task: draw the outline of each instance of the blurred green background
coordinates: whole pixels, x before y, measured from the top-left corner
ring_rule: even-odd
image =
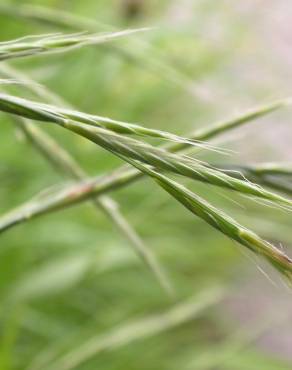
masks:
[[[195,318],[155,335],[127,341],[118,346],[108,343],[103,350],[76,366],[78,370],[174,369],[287,370],[292,368],[291,293],[270,268],[254,257],[241,253],[242,249],[185,210],[150,180],[145,179],[112,194],[126,218],[135,228],[163,265],[175,288],[175,298],[168,298],[125,240],[101,212],[97,212],[87,203],[29,222],[0,236],[0,293],[1,297],[0,350],[0,369],[57,369],[49,353],[58,358],[66,353],[74,353],[92,338],[102,338],[128,323],[170,310],[174,303],[183,301],[202,292],[211,292],[216,285],[224,287],[224,292],[218,301],[200,311]],[[111,44],[87,47],[67,53],[24,58],[10,64],[58,94],[79,110],[181,134],[205,126],[260,103],[289,95],[292,56],[289,44],[291,37],[291,5],[289,1],[232,1],[184,0],[177,1],[131,0],[73,0],[43,1],[37,0],[29,4],[59,9],[92,20],[91,25],[98,32],[131,27],[152,26],[152,31],[116,41]],[[1,114],[0,169],[0,210],[2,214],[44,189],[66,181],[23,138],[8,115]],[[199,157],[214,163],[247,163],[291,160],[291,112],[288,108],[230,133],[214,143],[234,151],[230,157],[201,151]],[[261,206],[247,199],[190,182],[190,187],[247,226],[278,245],[282,242],[288,252],[292,241],[291,216],[285,212]],[[104,174],[122,163],[110,154],[83,139],[44,123],[43,128],[60,142],[90,175]],[[21,1],[0,1],[0,40],[4,41],[28,35],[79,31],[16,15],[25,3]],[[18,87],[13,90],[20,96],[30,97],[25,87]],[[15,8],[15,15],[5,13],[5,3]]]

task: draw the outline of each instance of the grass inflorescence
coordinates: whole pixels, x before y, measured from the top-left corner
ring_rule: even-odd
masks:
[[[41,155],[45,157],[51,165],[57,169],[60,173],[76,180],[86,179],[86,174],[83,170],[70,154],[51,137],[32,121],[26,118],[15,117],[15,122],[29,142],[39,151]],[[154,254],[146,245],[142,239],[122,214],[117,203],[112,199],[105,195],[91,200],[97,211],[101,210],[108,218],[126,238],[133,247],[136,252],[151,270],[161,286],[169,295],[173,295],[173,288]],[[60,103],[65,104],[64,100],[44,87],[35,83],[34,81],[26,79],[28,89],[50,102]],[[1,70],[4,75],[15,79],[12,81],[16,81],[20,77],[25,80],[20,72],[7,66],[2,66]]]
[[[255,196],[291,207],[292,201],[277,194],[264,189],[253,183],[232,177],[225,173],[209,166],[206,166],[198,160],[188,157],[170,153],[166,150],[162,148],[158,148],[147,143],[133,139],[104,128],[94,127],[90,124],[85,123],[82,119],[77,120],[78,115],[75,115],[74,121],[71,116],[59,112],[58,108],[54,109],[35,102],[9,95],[0,94],[0,110],[34,120],[55,123],[93,142],[111,152],[115,154],[140,161],[150,165],[162,171],[171,172],[177,174],[206,183],[236,191],[248,195]]]
[[[0,97],[1,133],[0,194],[2,211],[0,217],[1,323],[0,369],[57,370],[138,367],[168,369],[221,366],[232,369],[242,367],[240,350],[252,342],[252,357],[246,350],[243,364],[257,368],[286,369],[284,363],[254,358],[260,351],[255,344],[263,329],[290,319],[274,290],[260,291],[257,285],[267,283],[254,276],[250,260],[274,283],[273,268],[292,283],[292,261],[286,248],[291,240],[288,219],[292,208],[291,163],[269,162],[255,163],[260,158],[253,155],[251,161],[234,158],[230,146],[237,151],[251,149],[241,145],[232,134],[227,146],[217,147],[218,138],[255,123],[292,104],[290,98],[275,100],[229,117],[225,114],[240,103],[240,90],[246,102],[253,94],[252,85],[243,86],[240,73],[236,82],[236,95],[224,75],[230,66],[230,55],[244,39],[228,23],[227,12],[221,26],[225,40],[216,45],[208,30],[213,7],[195,6],[197,20],[185,28],[175,13],[177,6],[157,3],[157,8],[145,2],[139,18],[126,18],[123,7],[136,1],[121,1],[114,10],[107,1],[97,5],[92,0],[74,5],[74,13],[67,12],[65,3],[49,8],[46,0],[41,5],[0,3],[0,18],[3,23],[0,47]],[[237,315],[237,291],[247,304],[257,296],[252,306],[265,315],[249,324],[244,321],[243,338],[233,333],[235,327],[226,311]],[[242,265],[234,248],[227,248],[235,244],[248,259],[248,264]],[[265,131],[274,129],[266,119],[258,133],[264,143]],[[223,119],[206,124],[217,110],[223,111]],[[263,306],[263,295],[272,294],[273,304]],[[161,23],[157,15],[167,9],[168,13]],[[265,96],[275,96],[275,91],[264,88]],[[268,157],[276,161],[277,156],[269,148]],[[221,98],[232,95],[238,102]],[[74,205],[75,211],[60,212]],[[113,18],[117,26],[106,24]],[[247,295],[240,289],[248,286]],[[171,299],[162,294],[161,286]],[[186,5],[179,4],[183,14]],[[149,279],[149,271],[156,280]],[[240,48],[243,57],[245,48]]]
[[[291,103],[287,98],[250,111],[232,119],[217,123],[209,128],[197,131],[184,138],[165,131],[150,129],[140,125],[115,120],[74,110],[70,108],[60,108],[57,104],[51,105],[0,93],[0,110],[17,116],[24,120],[28,119],[56,124],[93,142],[137,168],[138,172],[130,168],[119,169],[114,173],[99,179],[87,180],[85,174],[71,159],[65,152],[30,123],[22,124],[23,132],[33,143],[51,162],[76,180],[81,180],[81,184],[73,185],[47,197],[39,197],[2,218],[0,228],[2,232],[18,224],[42,214],[63,208],[88,198],[102,195],[113,189],[126,185],[137,178],[143,173],[155,179],[160,186],[192,212],[229,237],[259,254],[263,254],[273,264],[291,279],[291,260],[283,253],[248,230],[195,194],[189,191],[181,185],[168,178],[169,174],[179,175],[208,184],[218,186],[249,196],[256,197],[291,210],[292,203],[290,199],[261,187],[257,184],[214,167],[184,154],[186,150],[196,147],[208,149],[213,148],[201,141],[208,140],[229,130],[265,115]],[[97,35],[67,35],[30,36],[19,39],[0,43],[0,60],[18,58],[53,51],[65,51],[85,45],[102,43],[117,37],[129,35],[146,29],[136,29]],[[147,252],[143,245],[120,216],[110,210],[108,200],[102,198],[96,201],[119,227],[123,229],[164,286],[168,285],[151,254]],[[164,139],[173,142],[163,147],[154,146],[142,139],[146,137]],[[246,167],[244,170],[257,176],[263,175],[263,170]],[[275,172],[275,168],[270,167],[264,171]],[[130,137],[134,135],[142,138],[138,140]],[[56,99],[51,99],[51,103],[56,103]]]
[[[65,35],[55,34],[36,36],[28,36],[18,39],[6,42],[0,42],[0,61],[11,60],[11,59],[27,57],[47,53],[62,52],[82,47],[88,45],[94,45],[104,43],[114,39],[127,36],[139,32],[144,32],[149,30],[149,28],[142,28],[138,29],[133,29],[114,32],[110,32],[101,34],[73,34]]]
[[[18,116],[34,120],[54,123],[88,139],[135,166],[142,172],[156,179],[163,188],[187,208],[226,235],[255,252],[263,255],[273,264],[287,276],[291,279],[291,272],[292,264],[290,259],[282,252],[250,231],[244,228],[233,220],[212,206],[203,199],[188,191],[180,185],[157,171],[182,175],[186,177],[239,192],[245,195],[256,196],[288,207],[292,204],[290,200],[248,181],[236,178],[189,157],[173,154],[166,150],[155,147],[147,143],[136,140],[115,132],[108,128],[93,127],[91,122],[87,123],[86,115],[72,113],[66,114],[67,111],[18,98],[14,96],[0,94],[0,109]],[[110,176],[96,183],[92,181],[87,181],[80,186],[69,189],[62,189],[62,191],[47,199],[40,199],[5,217],[1,225],[3,231],[23,221],[54,210],[65,207],[88,197],[89,193],[94,191],[95,195],[104,193],[109,189],[113,189],[125,183]],[[226,124],[227,129],[232,128],[241,122],[245,122],[245,118],[235,120],[235,124]],[[224,124],[216,125],[214,130],[215,135],[223,131]],[[253,112],[249,117],[253,118],[263,114],[261,110],[258,114]],[[269,109],[265,108],[264,112],[271,112],[275,106]]]

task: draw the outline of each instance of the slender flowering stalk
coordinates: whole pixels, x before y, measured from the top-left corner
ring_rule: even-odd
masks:
[[[220,121],[189,133],[186,135],[188,142],[168,143],[162,147],[170,152],[175,153],[185,151],[187,149],[194,149],[188,146],[190,142],[199,142],[204,141],[205,145],[207,140],[212,139],[229,131],[248,123],[252,122],[273,112],[291,105],[291,98],[285,98],[260,106],[248,110],[229,119]],[[24,76],[14,69],[5,64],[1,64],[0,67],[3,74],[8,77],[15,76],[16,80],[27,82],[28,87],[32,90],[39,96],[44,98],[45,100],[49,97],[50,102],[57,105],[57,104],[62,103],[62,99],[46,89],[43,85],[38,84]],[[141,176],[141,172],[136,171],[137,176]],[[105,118],[103,117],[99,117],[100,120]],[[119,122],[121,121],[114,121]]]
[[[141,161],[163,171],[171,172],[193,179],[210,184],[236,191],[248,195],[254,196],[285,205],[289,207],[292,206],[292,201],[267,190],[255,184],[235,178],[217,170],[201,164],[188,158],[171,154],[165,151],[139,142],[121,137],[101,129],[88,129],[88,127],[73,121],[67,121],[60,125],[84,137],[117,155],[123,155],[125,159],[129,158]]]
[[[18,39],[0,43],[0,61],[47,53],[58,52],[62,52],[88,45],[94,45],[103,43],[122,37],[127,36],[139,32],[149,31],[149,28],[141,28],[139,29],[131,29],[122,31],[99,34],[84,34],[62,35],[58,34],[56,35],[30,36]]]
[[[166,192],[191,213],[190,217],[196,216],[220,233],[239,244],[240,250],[247,250],[265,259],[292,283],[292,261],[285,252],[246,228],[198,195],[167,176],[180,176],[237,192],[245,196],[254,197],[282,208],[292,210],[292,193],[287,197],[261,187],[258,184],[268,185],[266,179],[283,176],[288,180],[290,175],[286,169],[246,167],[242,176],[187,156],[189,152],[200,148],[217,149],[202,142],[267,114],[289,104],[288,100],[279,101],[228,121],[220,122],[209,129],[198,130],[187,138],[159,130],[150,129],[134,124],[76,111],[54,97],[51,101],[41,94],[48,105],[0,93],[0,110],[12,114],[27,139],[63,174],[75,181],[42,194],[0,219],[0,233],[18,224],[48,213],[57,211],[86,200],[97,208],[101,208],[128,238],[138,253],[150,268],[163,288],[171,293],[171,286],[153,255],[147,249],[139,237],[119,212],[114,201],[107,197],[108,193],[125,186],[135,180],[145,176]],[[26,366],[26,370],[68,370],[77,369],[95,356],[176,327],[195,318],[211,306],[218,303],[225,296],[226,290],[216,286],[197,295],[192,299],[172,307],[164,313],[119,325],[101,334],[87,327],[78,328],[69,335],[61,335],[73,326],[61,326],[53,320],[56,328],[47,335],[46,328],[50,323],[51,317],[32,315],[27,318],[25,328],[54,341],[52,346],[47,346]],[[146,30],[138,29],[95,35],[88,34],[32,36],[0,44],[0,72],[1,61],[58,52],[65,52],[88,45],[104,43],[104,49],[121,51],[106,41],[114,38]],[[72,261],[59,259],[43,266],[25,278],[25,283],[13,290],[16,294],[10,294],[4,308],[4,316],[8,318],[8,325],[14,317],[13,312],[6,314],[6,309],[24,298],[33,298],[45,287],[49,293],[59,292],[60,281],[66,281],[61,288],[68,288],[80,280],[91,265],[90,261],[91,255],[74,256]],[[44,132],[39,128],[44,124],[38,122],[46,122],[62,134],[60,127],[94,143],[122,160],[126,165],[104,176],[89,178],[69,154]],[[106,255],[102,256],[101,272],[129,261],[127,256]],[[73,297],[66,303],[87,313],[96,307],[95,301],[90,308],[86,294]],[[64,25],[70,27],[77,19],[67,17],[65,12],[56,13],[56,21],[53,12],[47,16],[48,23],[62,25],[64,15]],[[145,142],[145,137],[162,139],[171,142],[158,147]],[[28,13],[14,12],[28,18],[34,11],[34,7],[24,7]],[[154,56],[148,48],[144,53],[145,65]],[[17,84],[17,81],[0,80],[0,85]],[[46,13],[39,13],[31,19],[46,19]],[[94,317],[90,321],[94,330]],[[56,275],[52,282],[47,278]],[[178,71],[173,80],[180,76]],[[182,83],[189,82],[187,77]],[[97,41],[103,36],[103,41]]]
[[[185,146],[192,145],[197,146],[204,149],[221,151],[219,150],[221,149],[209,146],[205,143],[201,143],[199,140],[189,139],[164,131],[144,127],[141,125],[116,120],[106,117],[96,115],[88,114],[71,109],[60,108],[56,106],[61,104],[67,107],[68,105],[63,99],[50,91],[45,87],[28,78],[18,71],[17,71],[6,64],[0,64],[0,72],[8,79],[0,79],[0,84],[25,84],[27,88],[40,97],[56,105],[52,106],[47,104],[35,103],[36,107],[53,114],[57,114],[66,119],[66,118],[85,123],[89,125],[105,128],[117,133],[131,135],[150,137],[162,139],[185,145]]]
[[[156,182],[190,211],[221,232],[249,249],[255,253],[263,256],[271,263],[282,273],[292,281],[292,260],[284,252],[261,238],[253,232],[244,227],[227,215],[210,204],[205,200],[181,185],[152,169],[135,161],[132,161],[133,166],[137,167],[141,171],[153,178]]]
[[[99,127],[107,129],[116,133],[127,135],[133,135],[149,137],[158,138],[171,141],[180,143],[186,145],[192,145],[207,149],[211,148],[207,144],[203,144],[199,141],[185,138],[164,131],[153,129],[147,128],[140,125],[116,120],[106,117],[88,114],[70,109],[66,109],[39,103],[31,103],[37,109],[47,113],[53,116],[54,115],[58,116],[64,120],[66,119],[84,123],[94,127]]]
[[[67,186],[56,192],[47,192],[43,193],[39,196],[34,197],[33,199],[2,217],[0,221],[0,232],[4,232],[12,227],[42,215],[50,213],[54,211],[60,210],[78,203],[84,200],[88,200],[92,198],[92,196],[97,197],[103,195],[108,191],[117,189],[123,186],[124,183],[128,183],[128,179],[133,169],[127,173],[124,170],[123,173],[114,173],[98,178],[91,180],[83,180],[69,186]]]
[[[155,256],[132,227],[121,213],[116,202],[105,195],[99,198],[92,199],[93,205],[99,210],[101,209],[106,215],[116,226],[125,237],[138,255],[143,260],[153,273],[161,286],[170,296],[173,292],[172,286]],[[69,153],[62,148],[57,142],[33,122],[26,119],[16,119],[16,122],[26,137],[39,152],[58,170],[62,173],[76,180],[81,180],[87,177],[82,169]],[[26,81],[32,90],[42,97],[52,102],[61,102],[65,104],[62,99],[52,93],[42,86],[36,84],[32,81]],[[5,75],[11,77],[22,77],[21,73],[8,67],[4,68]]]
[[[139,38],[134,38],[134,48],[130,48],[124,45],[108,43],[100,45],[104,48],[128,61],[133,62],[140,67],[141,66],[154,74],[163,78],[169,83],[174,84],[185,91],[192,96],[194,95],[202,100],[206,100],[205,94],[201,91],[200,86],[194,86],[194,81],[169,63],[169,59],[162,55],[160,48],[156,47],[150,43]],[[85,18],[60,9],[56,10],[52,8],[30,4],[17,4],[17,7],[7,4],[0,4],[0,14],[6,16],[15,17],[27,21],[35,21],[39,22],[43,25],[49,25],[63,30],[67,30],[75,32],[81,32],[88,31],[94,33],[105,30],[111,32],[119,31],[115,26],[103,23],[95,19]]]
[[[38,97],[43,99],[51,104],[60,105],[67,107],[69,107],[68,102],[64,101],[64,99],[50,90],[44,85],[37,82],[29,77],[24,73],[5,62],[1,62],[0,65],[0,72],[2,76],[6,79],[10,79],[23,82],[26,86],[27,90],[28,90]]]
[[[278,100],[265,105],[260,106],[246,111],[231,118],[226,120],[219,121],[215,123],[209,127],[204,127],[200,129],[196,129],[194,132],[187,135],[188,138],[199,141],[204,141],[212,139],[217,136],[225,133],[230,130],[241,126],[252,121],[256,120],[269,114],[277,110],[291,105],[291,98],[283,98],[285,99]],[[183,143],[178,143],[176,144],[171,144],[167,146],[167,149],[172,152],[176,152],[188,149],[187,145]]]
[[[124,166],[101,178],[97,177],[68,186],[52,196],[48,197],[44,200],[38,201],[34,199],[18,209],[2,217],[0,221],[0,232],[8,229],[15,225],[22,223],[46,213],[63,208],[67,206],[71,206],[94,197],[98,197],[104,194],[119,188],[127,186],[133,182],[143,177],[143,173],[135,169],[128,166]],[[286,99],[281,102],[272,103],[263,107],[259,107],[237,116],[234,120],[230,120],[226,121],[226,132],[245,123],[250,122],[256,118],[263,116],[276,109],[286,105]],[[222,128],[218,133],[218,124],[214,124],[198,132],[197,136],[195,131],[191,138],[202,138],[202,136],[212,138],[219,134],[225,133]],[[167,149],[174,151],[185,148],[178,148],[175,143]]]
[[[10,95],[0,94],[0,110],[39,121],[43,121],[55,123],[79,135],[84,137],[116,155],[137,160],[145,163],[164,171],[175,173],[186,177],[246,194],[254,196],[290,207],[292,203],[290,200],[262,188],[257,185],[230,176],[217,170],[204,165],[194,159],[169,153],[165,150],[150,145],[112,132],[103,128],[93,127],[79,122],[73,121],[61,115],[56,111],[44,109],[42,105],[37,103],[15,97]]]
[[[147,128],[140,125],[116,120],[106,117],[88,114],[71,109],[66,109],[46,104],[36,103],[31,102],[36,108],[53,115],[58,115],[64,119],[74,120],[80,122],[93,126],[104,128],[120,134],[142,136],[162,139],[182,144],[187,146],[192,145],[205,149],[221,151],[214,147],[214,148],[202,143],[199,141],[185,138],[165,131]],[[23,84],[27,85],[34,84],[32,80],[29,81],[25,79],[0,79],[0,84]],[[48,94],[40,84],[39,87],[34,88],[32,86],[31,90],[35,91],[42,97],[47,95],[51,98],[52,94]],[[7,75],[14,74],[9,67],[4,66],[1,70]],[[54,103],[61,100],[54,96],[52,99]]]
[[[204,220],[212,226],[232,239],[247,247],[254,252],[262,255],[268,259],[274,266],[291,279],[292,277],[292,261],[280,250],[239,224],[231,218],[211,205],[203,199],[191,192],[187,189],[150,168],[135,161],[129,160],[132,164],[145,174],[153,178],[168,192],[193,213]],[[99,181],[88,181],[80,184],[65,188],[53,194],[38,197],[8,214],[0,219],[0,230],[1,232],[35,217],[68,207],[87,199],[93,189],[96,196],[104,194],[108,189],[113,190],[127,182],[132,173],[127,174],[123,171],[123,178],[119,174],[116,178],[114,173],[100,178]]]
[[[157,156],[155,147],[153,152],[149,154],[147,145],[137,142],[132,139],[128,139],[129,141],[123,141],[124,137],[100,128],[87,126],[81,123],[65,119],[52,111],[44,112],[39,106],[35,105],[21,99],[15,99],[10,96],[0,96],[1,108],[9,112],[27,116],[34,119],[48,121],[56,123],[87,138],[114,153],[148,175],[155,178],[161,186],[191,211],[228,236],[257,253],[262,254],[273,264],[286,275],[291,278],[291,268],[292,262],[286,255],[270,244],[264,241],[255,234],[246,229],[196,195],[190,192],[185,188],[176,183],[152,169],[141,165],[137,161],[143,162],[162,169],[186,175],[188,174],[182,170],[192,168],[175,161],[176,157],[170,157],[164,156],[167,152],[161,150],[161,156]],[[66,192],[60,197],[53,198],[53,206],[49,201],[50,206],[44,201],[38,202],[37,206],[26,208],[24,212],[25,217],[31,217],[38,213],[44,213],[67,205],[66,202],[68,195]],[[216,178],[211,168],[197,165],[206,169],[206,179],[213,175]],[[277,195],[272,194],[271,196],[263,190],[265,199],[277,199]],[[6,228],[11,227],[15,221],[19,223],[19,219],[12,222],[10,217],[6,223]],[[194,177],[190,171],[188,177]],[[16,215],[20,215],[22,213],[17,211]],[[85,189],[87,188],[89,184],[85,184]],[[72,200],[72,192],[69,196]],[[218,179],[222,182],[222,177]],[[249,182],[245,183],[252,186]],[[240,188],[241,191],[246,188]]]
[[[173,293],[171,285],[162,268],[154,255],[123,216],[118,209],[118,205],[111,199],[106,196],[91,199],[93,204],[97,209],[101,209],[122,233],[134,248],[136,252],[142,259],[154,274],[163,289],[169,294]],[[19,126],[26,137],[48,160],[53,166],[71,178],[78,180],[86,179],[86,175],[84,172],[67,152],[61,147],[50,137],[31,122],[26,120],[23,122],[19,122]]]
[[[133,135],[157,138],[180,143],[186,145],[186,146],[191,145],[198,146],[206,149],[210,148],[207,145],[203,144],[196,140],[188,139],[165,131],[154,129],[147,128],[140,125],[126,122],[119,121],[108,118],[95,115],[88,114],[81,112],[44,105],[40,105],[42,109],[52,113],[54,112],[59,115],[66,119],[66,118],[75,121],[81,122],[90,125],[107,129],[116,133],[128,135]]]

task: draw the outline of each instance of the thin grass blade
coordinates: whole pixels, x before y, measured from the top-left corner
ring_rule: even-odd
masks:
[[[242,226],[239,223],[210,204],[205,200],[181,185],[152,169],[133,161],[132,164],[145,173],[155,179],[157,183],[189,210],[222,233],[246,247],[253,252],[263,256],[292,282],[292,260],[281,250],[261,238],[253,232]]]
[[[203,182],[222,187],[242,193],[246,195],[254,196],[290,207],[292,206],[292,201],[249,182],[234,178],[222,172],[204,165],[192,158],[172,154],[163,149],[158,148],[140,141],[117,134],[103,128],[93,127],[65,118],[56,111],[44,109],[42,105],[37,103],[15,97],[10,95],[0,94],[0,110],[35,120],[55,123],[86,138],[116,155],[140,161],[150,165],[161,170],[174,173]]]
[[[168,295],[173,295],[173,289],[171,284],[165,273],[154,255],[120,212],[117,204],[111,199],[106,196],[96,199],[92,199],[93,204],[98,210],[101,209],[114,224],[117,228],[128,241],[135,251],[153,273],[162,288],[166,291]],[[44,132],[32,122],[25,119],[17,121],[20,128],[25,136],[40,153],[58,170],[71,178],[79,180],[86,178],[86,174],[84,172],[70,155],[70,154],[61,147],[57,142]],[[46,89],[36,86],[33,90],[45,97],[49,100],[58,101],[58,98],[55,94],[47,93]],[[7,75],[13,75],[13,69],[5,69]],[[16,77],[20,74],[16,73]]]
[[[60,34],[54,35],[40,35],[36,37],[30,37],[23,39],[12,40],[8,42],[0,42],[0,61],[11,59],[26,57],[34,55],[34,56],[42,54],[67,51],[89,45],[94,45],[104,43],[119,38],[131,35],[135,33],[149,31],[151,28],[141,28],[137,29],[132,29],[114,32],[111,32],[99,34],[74,34],[64,35]]]

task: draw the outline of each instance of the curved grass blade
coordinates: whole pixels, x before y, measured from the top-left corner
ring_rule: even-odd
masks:
[[[127,186],[143,176],[141,172],[129,167],[125,166],[102,178],[97,177],[92,179],[87,182],[82,181],[76,185],[67,187],[67,189],[63,189],[60,194],[57,194],[49,199],[46,199],[46,204],[36,204],[35,200],[26,204],[17,211],[4,216],[1,220],[0,230],[3,231],[11,227],[16,224],[24,222],[44,213],[50,212],[55,209],[60,209],[65,206],[73,205],[77,203],[93,197],[101,195],[121,187]],[[256,117],[260,115],[264,115],[271,111],[275,107],[275,103],[271,103],[270,105],[266,105],[265,109],[260,108],[251,110],[252,114],[248,113],[244,113],[233,121],[226,121],[226,131],[238,126],[238,121],[241,124],[248,122]],[[209,137],[213,137],[218,135],[217,124],[205,129],[203,134]],[[286,100],[277,104],[278,108],[284,105]],[[177,146],[173,146],[168,149],[177,150]],[[193,137],[199,137],[194,132]],[[220,133],[225,132],[221,130]]]
[[[249,230],[243,227],[231,218],[220,211],[201,198],[182,186],[153,170],[137,162],[128,159],[128,161],[144,173],[152,177],[168,192],[193,213],[200,217],[212,226],[232,239],[243,245],[257,254],[263,255],[268,260],[280,271],[292,280],[292,260],[281,251]],[[73,185],[71,189],[66,188],[56,194],[51,195],[37,199],[18,209],[2,218],[0,224],[0,230],[3,231],[17,224],[33,218],[37,216],[70,206],[75,203],[88,198],[88,188],[95,188],[96,193],[98,187],[98,194],[103,194],[113,183],[111,176],[101,178],[98,184],[91,182],[83,183],[83,185]]]
[[[137,253],[151,270],[161,286],[170,296],[174,293],[171,285],[162,268],[153,254],[135,231],[120,212],[117,206],[113,200],[105,196],[91,200],[94,206],[102,210],[117,227],[131,244]],[[86,175],[69,154],[62,149],[53,139],[49,137],[31,122],[23,122],[20,126],[25,135],[52,164],[63,173],[74,179],[78,180],[86,178]]]
[[[107,192],[121,187],[124,183],[128,183],[129,176],[133,174],[130,170],[128,173],[124,172],[123,175],[113,173],[107,176],[96,179],[79,181],[77,184],[66,186],[62,189],[54,193],[49,193],[45,194],[42,192],[39,196],[35,197],[30,201],[1,217],[0,224],[0,232],[4,232],[12,227],[35,218],[41,215],[47,214],[55,211],[60,210],[78,203],[82,201],[91,199],[94,193],[94,197],[98,197],[105,194]]]
[[[165,151],[130,139],[125,140],[123,137],[115,135],[104,130],[99,130],[95,128],[91,130],[81,124],[71,121],[67,121],[60,125],[84,137],[108,150],[117,155],[121,154],[125,158],[132,158],[153,166],[163,171],[171,172],[193,179],[210,184],[236,191],[247,195],[254,196],[290,207],[292,206],[292,201],[277,194],[264,189],[257,185],[240,179],[234,178],[217,170],[201,164],[188,158],[176,156]]]
[[[291,105],[291,98],[284,98],[246,111],[246,112],[237,115],[232,118],[225,120],[219,121],[215,123],[209,127],[202,127],[201,129],[197,129],[192,133],[186,136],[190,139],[201,141],[206,141],[218,136],[252,121],[256,120],[269,114],[277,110]],[[175,144],[167,145],[166,149],[172,152],[176,152],[181,151],[187,149],[186,145],[182,143]]]
[[[99,210],[101,209],[130,243],[138,255],[150,269],[162,288],[166,291],[168,295],[173,295],[173,289],[171,284],[159,263],[154,255],[120,212],[117,204],[111,199],[104,195],[103,197],[92,199],[93,205]],[[25,119],[17,121],[21,130],[25,136],[40,153],[58,170],[73,179],[81,180],[87,177],[76,161],[52,138],[38,127],[32,122]],[[42,96],[52,101],[59,101],[58,97],[52,94],[42,87],[37,86],[32,89]],[[14,76],[13,69],[6,68],[6,74]],[[16,72],[16,77],[19,75]]]
[[[281,250],[261,238],[253,232],[244,227],[227,215],[210,204],[205,200],[181,185],[152,169],[133,161],[132,164],[140,170],[151,177],[163,188],[189,210],[222,233],[246,247],[255,253],[263,256],[292,282],[292,260]]]
[[[203,148],[208,149],[208,146],[201,143],[199,141],[186,138],[164,131],[155,129],[151,129],[140,125],[126,122],[119,121],[108,118],[76,111],[48,106],[43,105],[42,108],[49,111],[57,113],[63,117],[71,120],[84,123],[90,125],[99,127],[104,128],[119,134],[132,135],[142,136],[149,137],[158,138],[179,143],[186,145],[186,146],[191,145],[197,146]]]
[[[106,117],[85,113],[71,109],[60,108],[56,106],[52,106],[47,104],[35,103],[34,104],[36,108],[53,115],[58,115],[64,119],[68,119],[84,123],[93,126],[104,128],[120,134],[143,136],[153,138],[157,138],[183,144],[187,146],[190,145],[196,146],[204,149],[221,151],[220,149],[210,147],[206,144],[204,144],[197,140],[188,139],[162,130],[152,129],[136,124],[116,120]],[[15,79],[0,79],[0,84],[24,84],[29,85],[35,82],[20,78],[19,80]],[[46,89],[39,85],[39,87],[30,89],[35,91],[42,97],[46,97]],[[12,75],[11,69],[5,66],[1,70],[7,75]],[[53,96],[53,103],[58,104],[57,101],[56,96]],[[49,98],[55,94],[48,93]]]
[[[10,95],[0,94],[0,110],[31,119],[55,123],[79,135],[84,137],[116,155],[140,161],[164,171],[170,172],[203,182],[222,187],[242,193],[246,195],[254,196],[280,204],[284,206],[291,207],[292,201],[249,182],[234,178],[222,172],[204,165],[194,159],[169,153],[165,150],[150,145],[112,132],[108,130],[91,126],[65,118],[56,111],[44,109],[42,105],[37,103],[15,97]]]

